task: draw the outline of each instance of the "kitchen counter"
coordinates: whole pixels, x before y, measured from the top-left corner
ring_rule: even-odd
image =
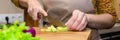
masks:
[[[89,29],[85,29],[87,30],[76,32],[78,31],[74,32],[76,31],[72,32],[74,31],[61,32],[41,32],[39,27],[34,27],[34,29],[35,29],[37,34],[36,35],[38,38],[39,36],[41,40],[88,40],[89,36],[90,36],[91,30]]]
[[[104,34],[109,33],[116,32],[120,31],[120,23],[116,23],[113,27],[109,29],[105,29],[99,30],[100,35],[101,34]]]

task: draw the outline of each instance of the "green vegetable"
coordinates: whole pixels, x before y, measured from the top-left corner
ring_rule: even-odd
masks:
[[[52,31],[48,29],[44,30],[47,32],[51,32]]]
[[[57,27],[58,31],[67,31],[67,27]]]
[[[0,29],[4,28],[3,27],[3,25],[0,25]]]
[[[46,29],[41,29],[42,32],[66,32],[67,31],[67,27],[60,26],[56,28],[52,25],[50,26]]]
[[[40,40],[40,38],[38,37],[32,37],[31,34],[27,33],[25,33],[21,32],[25,29],[29,29],[25,26],[25,22],[21,23],[18,27],[18,21],[16,21],[13,23],[14,24],[9,27],[7,25],[3,25],[3,29],[0,30],[0,40]]]

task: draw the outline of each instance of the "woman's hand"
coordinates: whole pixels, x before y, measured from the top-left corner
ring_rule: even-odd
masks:
[[[68,30],[77,30],[81,31],[86,28],[87,22],[88,24],[87,18],[84,12],[82,12],[78,10],[74,10],[72,14],[72,17],[67,21],[65,25],[68,27]]]
[[[32,18],[34,19],[32,20],[37,20],[38,18],[37,14],[40,13],[44,15],[45,16],[47,16],[47,14],[38,1],[30,0],[29,0],[28,5],[28,10],[27,11]]]

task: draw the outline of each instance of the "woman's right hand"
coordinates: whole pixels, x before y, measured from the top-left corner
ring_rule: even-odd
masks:
[[[29,0],[28,5],[28,10],[27,11],[29,15],[34,19],[32,20],[37,20],[38,19],[38,15],[36,14],[40,13],[44,15],[45,16],[47,16],[47,13],[46,12],[42,7],[38,1],[39,0]]]

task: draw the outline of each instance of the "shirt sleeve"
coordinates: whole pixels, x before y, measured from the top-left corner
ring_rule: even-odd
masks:
[[[115,7],[114,2],[114,0],[92,0],[92,2],[94,6],[94,10],[96,14],[99,14],[108,13],[112,15],[114,19],[115,22],[117,18]]]
[[[19,3],[18,0],[11,0],[11,1],[15,6],[19,7]]]

